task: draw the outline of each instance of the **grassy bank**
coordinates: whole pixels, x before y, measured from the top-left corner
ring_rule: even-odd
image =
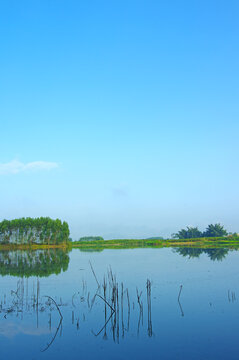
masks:
[[[0,251],[4,250],[8,251],[19,250],[26,250],[51,249],[67,249],[69,248],[69,244],[65,243],[64,244],[56,245],[37,244],[30,244],[32,245],[26,244],[0,244]]]
[[[153,239],[122,239],[108,240],[86,241],[80,241],[65,243],[58,245],[45,245],[33,244],[29,245],[25,244],[0,244],[0,250],[26,250],[49,249],[58,249],[56,248],[67,249],[78,248],[82,250],[89,251],[100,251],[106,249],[123,249],[146,248],[180,247],[210,248],[220,248],[220,247],[232,249],[239,249],[239,236],[226,236],[228,237],[206,238],[178,239],[157,240]]]
[[[139,248],[147,248],[178,247],[184,247],[188,246],[192,247],[209,248],[222,247],[235,248],[239,248],[239,236],[235,236],[231,237],[205,238],[181,239],[154,240],[150,239],[119,239],[103,241],[84,241],[72,242],[70,246],[73,248],[78,248],[84,250],[97,249],[95,250],[112,249],[116,249]]]

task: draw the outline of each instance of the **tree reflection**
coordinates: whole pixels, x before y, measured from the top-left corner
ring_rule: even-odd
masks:
[[[210,259],[213,261],[218,260],[216,261],[221,261],[225,258],[229,251],[228,249],[218,248],[214,248],[216,249],[206,249],[206,252]]]
[[[48,276],[52,274],[58,274],[62,271],[66,271],[69,263],[69,259],[68,252],[64,250],[60,249],[50,249],[46,250],[42,250],[26,251],[21,250],[7,251],[0,251],[0,274],[3,276],[8,275],[22,277],[28,277],[33,276],[44,277]]]
[[[197,248],[176,248],[175,251],[181,255],[185,257],[192,258],[197,258],[203,253],[203,249]]]
[[[62,330],[64,324],[69,323],[67,319],[71,318],[70,324],[78,331],[81,318],[85,322],[93,318],[90,312],[94,311],[93,319],[93,324],[97,331],[90,330],[97,337],[101,335],[103,340],[109,340],[110,338],[117,343],[126,336],[130,336],[137,331],[137,337],[141,333],[147,334],[149,338],[154,335],[153,330],[152,297],[151,299],[152,283],[148,278],[145,287],[141,290],[132,291],[129,295],[129,289],[125,287],[123,282],[120,283],[110,268],[107,274],[104,275],[103,282],[97,279],[97,286],[91,296],[87,289],[87,283],[83,281],[83,286],[74,295],[68,294],[67,300],[63,302],[61,297],[56,297],[53,292],[51,295],[42,294],[41,279],[33,277],[31,279],[23,277],[18,280],[16,286],[8,294],[4,294],[3,299],[0,295],[0,312],[6,321],[16,321],[20,314],[22,322],[27,318],[30,322],[35,323],[37,329],[48,322],[48,329],[49,339],[41,351],[45,352],[52,346],[55,340]],[[10,257],[14,265],[15,257],[8,256],[4,253],[5,258],[10,262]],[[91,271],[96,281],[96,274],[91,264]],[[143,320],[145,316],[148,319],[146,327]],[[104,318],[100,317],[104,311]],[[127,321],[127,327],[125,327],[125,321]],[[130,327],[133,329],[129,334]],[[132,308],[132,317],[130,314]],[[132,325],[130,325],[130,318]]]
[[[175,251],[179,254],[184,257],[193,258],[199,258],[201,254],[207,254],[211,261],[221,261],[225,258],[229,251],[228,249],[224,248],[208,248],[208,249],[188,247],[185,247],[181,248],[176,248]]]

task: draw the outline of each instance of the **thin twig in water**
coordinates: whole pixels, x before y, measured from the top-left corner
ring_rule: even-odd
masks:
[[[92,310],[96,297],[97,296],[99,291],[100,291],[100,287],[98,287],[96,292],[91,301],[91,303],[90,312]]]
[[[45,347],[42,351],[41,349],[41,352],[44,352],[51,346],[55,339],[62,324],[62,318],[63,320],[62,316],[59,322],[59,324],[56,330],[55,334],[52,339],[50,343],[48,345],[47,343],[46,349]]]
[[[104,299],[101,295],[97,294],[95,295],[99,297],[111,308],[112,312],[115,312],[115,309]]]
[[[180,302],[180,298],[183,285],[180,285],[180,288],[178,296],[178,303],[181,311],[181,315],[184,316],[184,313]]]
[[[62,319],[63,319],[63,317],[58,305],[57,304],[55,300],[49,296],[45,295],[47,296],[42,296],[45,297],[46,297],[50,299],[55,305]]]
[[[93,274],[98,285],[99,288],[100,286],[100,285],[98,281],[94,270],[92,265],[90,261],[89,262],[90,266]]]
[[[96,335],[93,331],[94,330],[91,331],[94,335],[95,336],[97,337],[99,334],[100,336],[100,334],[106,327],[108,323],[113,315],[113,312],[112,312],[108,319],[105,323],[104,325]]]
[[[181,293],[183,285],[180,285],[180,288],[178,296],[178,302],[180,299]]]
[[[73,300],[76,295],[76,292],[72,297],[72,306],[75,307],[74,300]]]
[[[182,317],[184,316],[184,314],[180,301],[178,301],[178,302],[180,309]]]

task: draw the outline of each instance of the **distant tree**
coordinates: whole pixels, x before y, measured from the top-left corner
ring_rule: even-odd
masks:
[[[160,236],[156,237],[152,237],[146,239],[148,240],[164,240],[164,238]]]
[[[226,236],[228,234],[226,230],[225,230],[223,226],[218,223],[216,224],[211,224],[207,227],[205,232],[203,234],[204,237],[219,237]]]
[[[104,240],[104,238],[100,236],[84,236],[86,237],[82,237],[78,240],[81,241],[95,241]]]
[[[183,239],[198,238],[202,237],[203,234],[202,233],[197,227],[187,227],[187,229],[182,229],[178,232],[172,235],[174,238]]]

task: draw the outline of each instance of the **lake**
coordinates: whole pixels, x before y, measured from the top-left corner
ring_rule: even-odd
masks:
[[[136,358],[141,359],[238,359],[239,317],[239,252],[222,249],[173,249],[169,248],[155,249],[148,249],[89,251],[82,251],[75,249],[68,253],[60,250],[14,251],[0,251],[0,353],[2,359],[122,359]]]

